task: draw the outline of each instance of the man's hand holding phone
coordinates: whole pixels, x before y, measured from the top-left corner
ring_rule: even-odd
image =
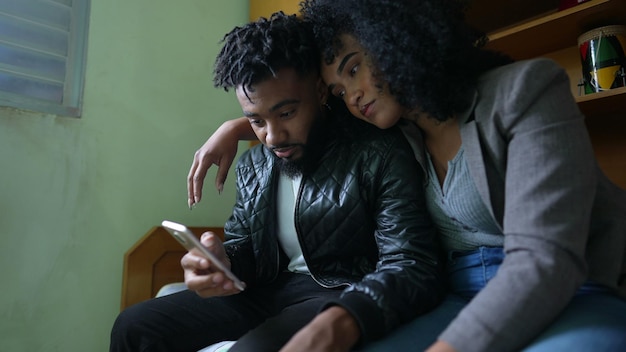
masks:
[[[245,284],[241,281],[231,272],[230,268],[231,264],[220,239],[211,232],[206,232],[202,235],[200,241],[186,226],[167,220],[163,220],[162,225],[182,246],[188,250],[181,260],[181,264],[184,270],[185,282],[188,289],[195,291],[202,297],[223,296],[239,293],[245,289]]]
[[[217,265],[207,258],[197,249],[191,249],[181,260],[181,264],[184,270],[185,283],[189,289],[195,291],[200,297],[224,296],[239,293],[241,290],[235,286],[235,282],[229,278]],[[201,244],[214,255],[214,259],[219,260],[226,268],[230,269],[230,261],[225,252],[223,244],[217,236],[210,232],[205,232],[201,237]]]

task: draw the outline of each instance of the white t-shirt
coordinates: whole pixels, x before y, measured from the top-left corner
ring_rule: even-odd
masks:
[[[278,231],[277,235],[279,243],[290,260],[288,270],[295,273],[303,273],[310,274],[309,270],[303,256],[302,251],[297,236],[295,225],[295,200],[298,193],[301,181],[301,176],[292,179],[281,173],[278,184],[277,205],[277,211]]]

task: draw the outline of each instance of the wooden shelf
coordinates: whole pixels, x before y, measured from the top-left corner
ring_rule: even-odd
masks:
[[[553,10],[516,24],[493,31],[488,34],[490,40],[486,47],[504,52],[517,60],[532,58],[573,46],[577,46],[579,36],[586,31],[605,25],[626,24],[626,0],[592,0],[562,11]]]
[[[621,114],[626,121],[626,87],[617,88],[597,93],[587,94],[582,96],[576,97],[579,107],[584,114],[588,116],[592,115],[596,117],[610,115]],[[626,135],[624,137],[626,140]]]
[[[578,38],[581,34],[598,27],[610,25],[626,25],[626,0],[592,0],[558,12],[559,0],[512,0],[508,1],[488,0],[474,0],[467,14],[469,23],[488,34],[489,41],[486,47],[507,54],[516,60],[544,57],[553,59],[565,69],[570,79],[570,87],[579,107],[586,117],[586,123],[599,165],[610,179],[622,188],[626,188],[626,109],[626,86],[602,92],[584,95],[580,95],[577,84],[582,76],[580,58],[578,48]]]
[[[504,1],[500,0],[471,0],[466,13],[467,20],[472,26],[486,33],[496,31],[509,26],[515,23],[520,23],[551,11],[553,12],[557,10],[560,0],[508,0]]]
[[[288,14],[295,14],[299,13],[299,7],[300,1],[296,0],[249,0],[249,17],[250,21],[254,21],[261,17],[269,17],[273,13],[277,11],[281,10]]]

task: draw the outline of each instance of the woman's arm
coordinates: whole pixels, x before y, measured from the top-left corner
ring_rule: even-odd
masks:
[[[461,351],[500,351],[521,349],[546,328],[562,311],[586,277],[585,247],[587,242],[591,215],[597,181],[595,159],[584,120],[571,95],[568,78],[562,69],[544,60],[516,64],[518,69],[502,76],[497,80],[485,80],[482,97],[490,96],[493,104],[485,103],[476,114],[483,124],[481,132],[485,150],[495,151],[505,169],[491,174],[502,174],[502,187],[492,187],[498,182],[490,182],[492,199],[502,196],[502,226],[505,237],[504,244],[505,258],[497,273],[461,312],[439,338]],[[489,165],[499,163],[494,158]],[[485,160],[490,155],[484,152]]]
[[[214,164],[218,166],[215,182],[216,189],[221,193],[230,168],[237,152],[238,141],[243,140],[254,140],[256,137],[247,118],[241,117],[223,123],[194,155],[193,162],[187,177],[188,199],[188,204],[190,208],[201,200],[204,180],[208,169]]]

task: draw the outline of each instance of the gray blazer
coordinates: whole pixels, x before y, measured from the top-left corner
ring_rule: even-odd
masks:
[[[503,351],[520,349],[549,324],[567,304],[582,283],[588,281],[604,285],[626,297],[626,192],[610,182],[597,165],[584,120],[571,94],[568,76],[560,66],[548,59],[534,59],[515,63],[490,71],[480,78],[472,108],[458,116],[461,128],[462,141],[470,173],[481,196],[504,235],[505,259],[497,274],[447,328],[440,337],[456,346],[463,346],[465,351]],[[402,129],[411,142],[418,161],[425,166],[422,137],[414,124],[405,124]]]

